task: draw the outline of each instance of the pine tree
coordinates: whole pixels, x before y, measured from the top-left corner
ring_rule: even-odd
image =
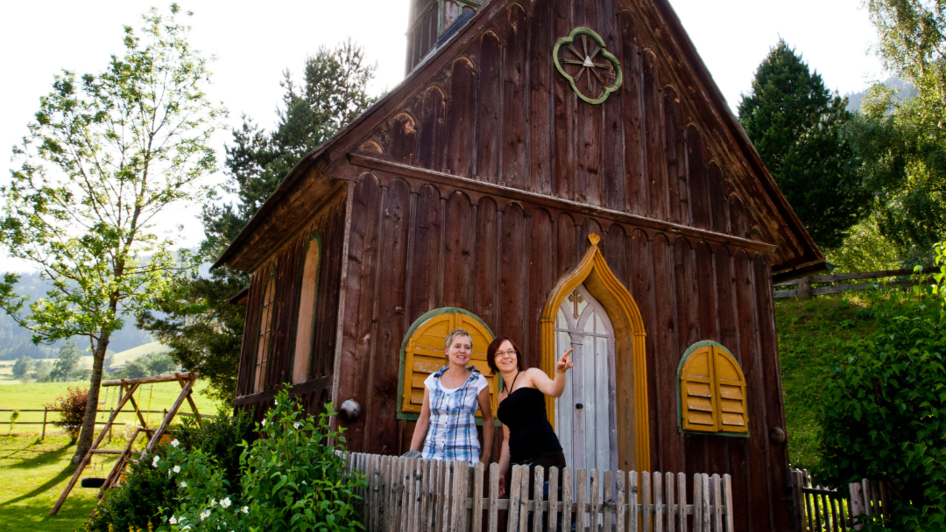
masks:
[[[820,75],[810,69],[782,39],[759,66],[749,95],[745,95],[739,105],[740,121],[781,190],[817,244],[830,249],[840,245],[850,227],[869,211],[869,196],[861,185],[857,172],[858,165],[853,149],[843,135],[843,127],[853,116],[845,109],[848,102],[826,88]]]
[[[367,84],[374,78],[375,66],[366,64],[363,49],[349,40],[332,49],[322,47],[315,56],[306,58],[303,85],[296,84],[287,70],[281,85],[285,90],[276,128],[270,133],[261,129],[249,118],[244,115],[242,127],[232,131],[233,143],[226,147],[226,171],[228,179],[223,189],[237,201],[225,203],[219,197],[205,206],[202,213],[205,237],[200,249],[205,261],[211,263],[216,260],[299,160],[325,142],[373,103],[367,92]],[[211,382],[211,396],[226,403],[233,401],[244,326],[244,308],[230,303],[229,299],[248,284],[248,276],[219,267],[207,276],[196,275],[177,285],[173,297],[161,300],[162,314],[146,314],[138,325],[155,334],[159,341],[173,349],[169,354],[185,368],[199,372]]]

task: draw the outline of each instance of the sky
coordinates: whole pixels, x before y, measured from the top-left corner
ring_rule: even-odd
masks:
[[[229,125],[237,128],[244,113],[265,128],[272,127],[283,90],[279,85],[284,69],[300,74],[305,58],[317,52],[320,46],[332,46],[349,37],[364,47],[369,61],[377,63],[377,75],[369,91],[378,95],[397,86],[404,78],[406,28],[408,24],[408,0],[271,0],[264,2],[205,0],[183,0],[178,3],[195,14],[186,20],[193,28],[190,40],[196,49],[215,56],[213,84],[207,94],[230,109]],[[881,65],[870,49],[877,39],[861,0],[669,0],[732,109],[750,89],[756,68],[780,38],[786,40],[823,78],[828,88],[846,94],[863,90],[873,81],[885,78]],[[0,182],[7,182],[11,168],[10,149],[21,140],[38,106],[39,97],[49,92],[54,75],[66,68],[79,74],[103,71],[111,54],[122,53],[123,25],[140,26],[140,14],[156,5],[164,10],[167,6],[150,0],[45,0],[41,2],[3,2],[0,13],[0,70],[7,81],[0,84]],[[202,235],[198,220],[200,205],[180,205],[165,216],[168,229],[183,223],[183,245],[197,245]],[[9,258],[0,250],[0,271],[28,271],[29,265]],[[213,140],[220,162],[230,133],[222,130]],[[223,180],[219,171],[212,179]]]

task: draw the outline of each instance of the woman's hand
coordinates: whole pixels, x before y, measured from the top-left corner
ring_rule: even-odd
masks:
[[[568,349],[558,361],[556,365],[556,373],[563,373],[572,368],[574,364],[570,357],[574,349]]]
[[[505,485],[506,481],[505,474],[500,474],[499,479],[499,483],[498,494],[499,498],[501,498],[505,497]]]

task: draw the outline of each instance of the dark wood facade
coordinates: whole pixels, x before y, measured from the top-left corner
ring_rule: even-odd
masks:
[[[404,82],[328,144],[299,163],[219,262],[252,273],[237,405],[266,404],[291,371],[304,243],[314,229],[324,238],[308,383],[295,386],[314,412],[323,401],[357,400],[363,412],[345,425],[352,450],[390,454],[407,450],[413,422],[397,419],[399,350],[410,325],[426,312],[439,307],[459,307],[478,315],[495,333],[515,338],[534,366],[540,366],[539,316],[557,282],[580,263],[592,232],[601,236],[600,248],[616,278],[628,289],[640,311],[645,328],[651,466],[656,471],[726,473],[733,475],[737,530],[789,530],[790,512],[784,418],[772,295],[772,274],[816,265],[824,259],[778,190],[707,73],[666,0],[494,0]],[[748,438],[680,433],[676,371],[685,349],[701,340],[714,340],[731,350],[747,379],[750,434]],[[623,66],[623,86],[600,106],[581,101],[551,63],[554,42],[580,26],[594,29]],[[277,275],[273,345],[264,392],[254,393],[251,383],[264,281],[272,270]]]

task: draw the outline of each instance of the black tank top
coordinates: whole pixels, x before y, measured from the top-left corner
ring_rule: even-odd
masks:
[[[515,464],[529,462],[542,455],[562,451],[562,447],[551,425],[548,421],[544,394],[536,388],[523,387],[511,392],[498,408],[496,417],[509,428],[509,439],[510,461]]]

